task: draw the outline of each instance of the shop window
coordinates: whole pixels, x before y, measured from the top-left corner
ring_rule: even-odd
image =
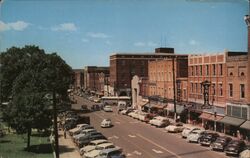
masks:
[[[219,85],[220,96],[223,96],[223,86],[224,85],[220,84]]]
[[[223,74],[223,65],[221,64],[219,64],[219,68],[220,72],[219,72],[222,77]]]
[[[246,107],[242,107],[242,118],[247,119],[247,108]]]
[[[209,65],[206,65],[206,74],[208,77],[209,73]]]
[[[214,63],[212,66],[213,71],[213,75],[216,75],[216,67]]]
[[[202,77],[202,65],[200,65],[200,74]]]
[[[231,82],[229,85],[229,97],[233,97],[233,84]]]

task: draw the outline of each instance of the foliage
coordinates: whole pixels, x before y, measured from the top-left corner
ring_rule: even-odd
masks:
[[[42,50],[35,46],[26,46],[23,48],[18,48],[14,47],[7,50],[7,52],[2,53],[0,57],[1,65],[1,101],[8,101],[9,98],[12,98],[10,104],[3,109],[3,117],[7,123],[19,133],[19,134],[28,133],[28,140],[27,147],[29,147],[29,139],[32,128],[41,129],[45,129],[50,127],[52,123],[51,104],[51,100],[45,96],[55,91],[60,98],[62,100],[67,97],[67,90],[71,81],[71,77],[72,69],[55,53],[51,54],[47,54]]]

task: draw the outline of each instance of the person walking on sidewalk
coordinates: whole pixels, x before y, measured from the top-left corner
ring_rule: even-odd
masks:
[[[66,140],[66,128],[64,128],[64,137]]]

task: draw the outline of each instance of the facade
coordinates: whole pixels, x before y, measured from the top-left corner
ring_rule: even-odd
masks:
[[[102,67],[90,66],[86,66],[84,70],[84,88],[87,92],[101,96],[104,95],[104,76],[109,75],[109,67]]]
[[[136,75],[139,77],[147,77],[148,75],[148,61],[151,61],[157,59],[162,59],[169,56],[170,57],[174,55],[174,49],[172,48],[157,48],[155,52],[155,53],[134,54],[130,54],[124,53],[114,54],[110,56],[110,86],[112,93],[111,95],[127,96],[131,96],[132,91],[131,90],[131,81],[133,76]]]
[[[73,73],[74,71],[73,76],[73,86],[75,90],[81,90],[84,86],[84,70],[82,69],[73,69]]]
[[[190,55],[188,61],[189,59],[189,63],[188,90],[188,99],[192,106],[189,110],[189,118],[190,122],[194,122],[195,123],[200,124],[207,129],[222,130],[224,129],[218,121],[222,119],[225,114],[226,108],[226,53],[216,53],[218,54],[202,55]],[[210,108],[203,108],[206,103]],[[207,85],[208,88],[205,94],[205,89]]]

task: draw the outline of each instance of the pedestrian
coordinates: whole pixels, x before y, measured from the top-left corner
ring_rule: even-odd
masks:
[[[64,137],[66,140],[66,128],[64,128]]]

